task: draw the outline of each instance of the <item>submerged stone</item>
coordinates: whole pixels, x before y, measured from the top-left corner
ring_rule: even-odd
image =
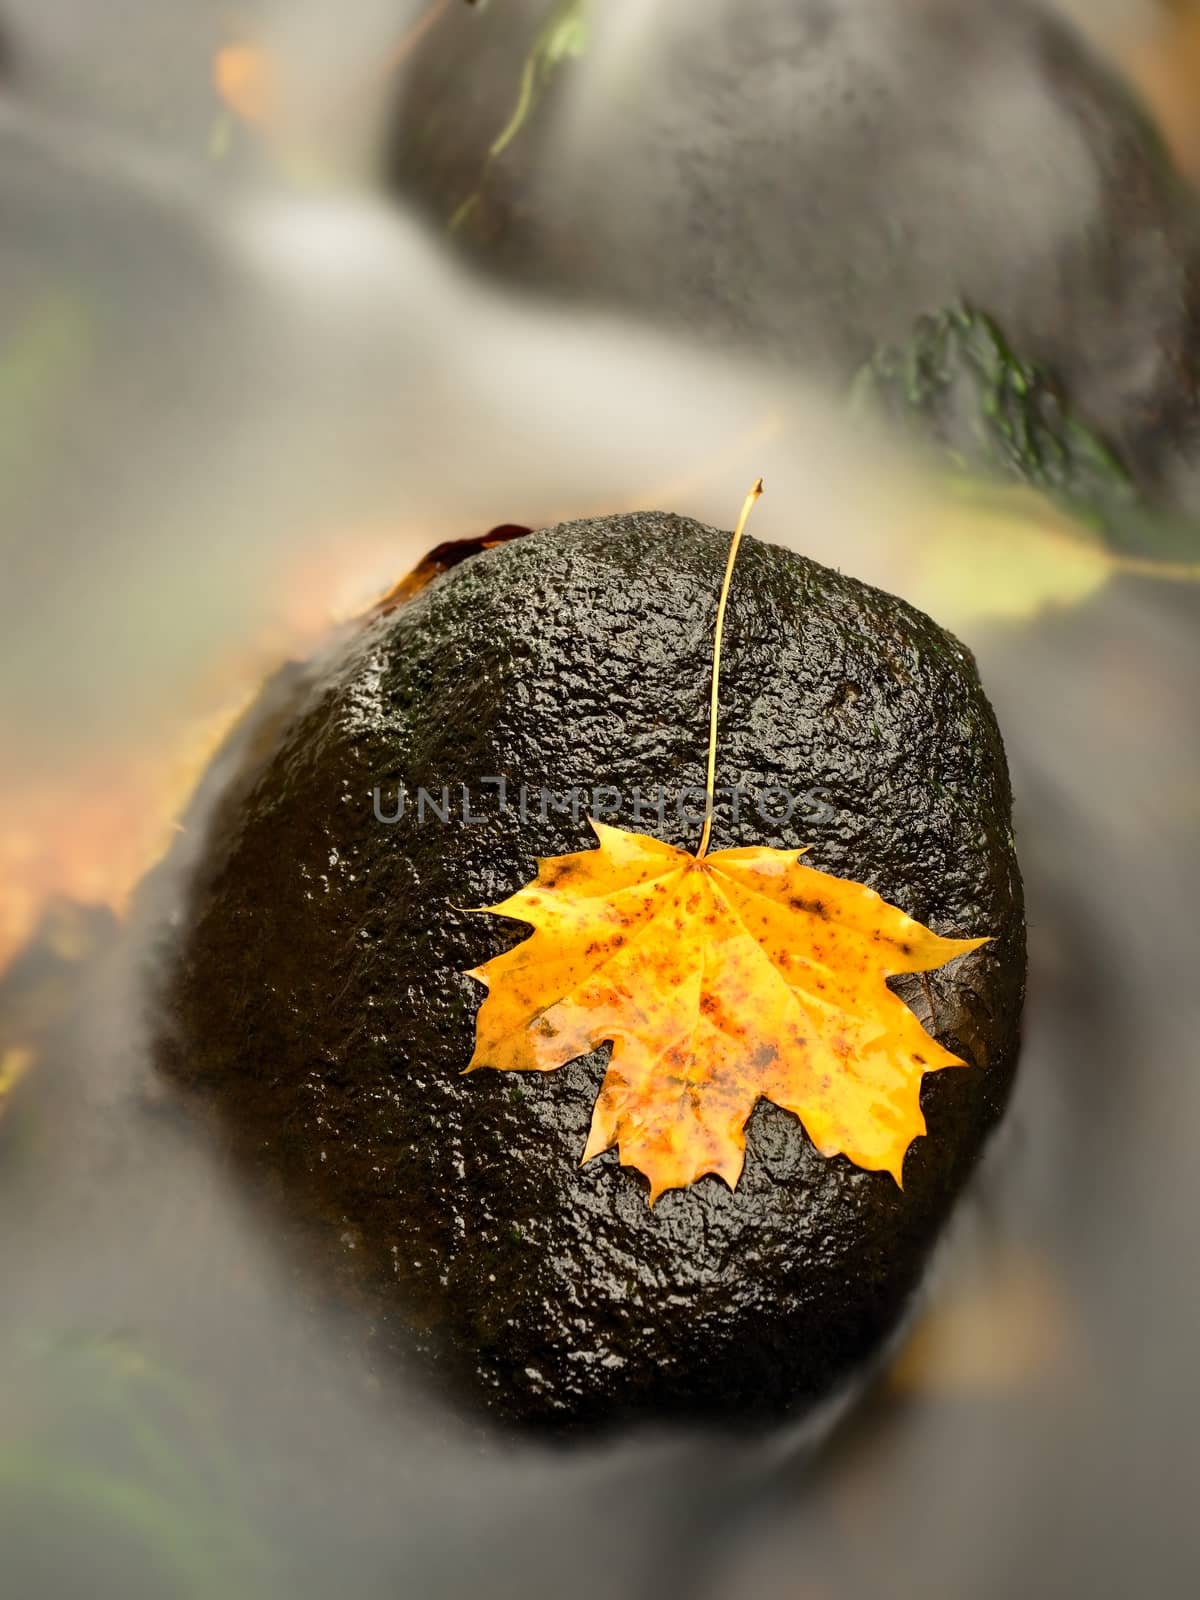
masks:
[[[787,551],[748,540],[739,557],[725,628],[718,785],[741,787],[740,821],[720,807],[712,845],[811,846],[809,864],[865,883],[938,933],[993,941],[933,974],[891,980],[930,1032],[969,1065],[926,1075],[921,1096],[929,1131],[908,1149],[902,1190],[890,1176],[819,1155],[796,1117],[761,1100],[748,1123],[747,1164],[735,1191],[712,1175],[647,1207],[645,1179],[608,1153],[580,1165],[608,1047],[550,1073],[464,1073],[483,989],[464,973],[525,936],[518,924],[461,910],[499,901],[533,877],[534,859],[591,847],[587,811],[694,849],[705,760],[713,617],[729,536],[673,515],[639,514],[563,525],[483,551],[346,632],[324,656],[276,682],[214,769],[212,803],[163,997],[163,1061],[175,1078],[213,1100],[238,1151],[280,1184],[288,1205],[315,1218],[337,1267],[367,1294],[387,1339],[502,1420],[563,1425],[673,1416],[768,1420],[830,1394],[895,1328],[937,1235],[1006,1102],[1016,1062],[1024,973],[1024,929],[1003,744],[968,650],[911,606]]]

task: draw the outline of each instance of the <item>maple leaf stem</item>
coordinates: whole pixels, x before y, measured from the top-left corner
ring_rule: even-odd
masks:
[[[714,643],[706,785],[706,803],[704,823],[696,858],[703,859],[708,851],[713,821],[719,698],[719,676],[725,614],[738,549],[750,515],[756,502],[763,492],[763,481],[759,477],[746,496],[731,541],[717,609]]]

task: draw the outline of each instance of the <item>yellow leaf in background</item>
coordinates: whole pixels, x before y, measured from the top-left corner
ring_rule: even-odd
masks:
[[[954,495],[924,507],[910,539],[903,542],[912,562],[901,587],[905,597],[953,631],[982,619],[1027,620],[1048,607],[1077,605],[1095,594],[1126,563],[1084,527],[1032,490],[975,485],[968,496]]]
[[[1051,608],[1078,605],[1098,594],[1112,577],[1127,576],[1155,582],[1200,583],[1200,558],[1173,559],[1170,553],[1153,553],[1165,534],[1192,533],[1191,525],[1146,519],[1141,525],[1145,554],[1109,545],[1096,529],[1033,489],[964,478],[936,498],[922,496],[904,517],[893,517],[895,551],[905,564],[889,577],[897,592],[956,632],[984,620],[1026,621]]]
[[[956,1284],[924,1310],[888,1371],[888,1384],[895,1392],[965,1399],[1015,1394],[1052,1381],[1060,1395],[1065,1383],[1081,1377],[1083,1330],[1063,1287],[1062,1272],[1050,1262],[1009,1248],[971,1260],[967,1281]]]
[[[213,81],[217,92],[228,108],[245,121],[258,126],[266,126],[278,110],[278,87],[275,70],[266,52],[250,45],[233,45],[218,50],[213,61]]]
[[[34,1055],[32,1050],[24,1047],[13,1047],[0,1052],[0,1115],[3,1115],[9,1096],[18,1083],[26,1074],[33,1063]]]
[[[1168,7],[1154,9],[1122,53],[1124,67],[1143,96],[1180,167],[1193,180],[1200,179],[1200,7],[1192,0],[1176,0]]]
[[[218,48],[212,59],[213,88],[231,114],[262,132],[282,134],[298,100],[309,98],[318,84],[297,82],[297,64],[259,44],[243,41]],[[406,63],[420,42],[447,12],[450,0],[434,0],[383,56],[346,73],[345,80],[328,84],[320,97],[324,115],[334,122],[357,109],[363,96],[378,90],[379,85]],[[228,132],[227,124],[214,131],[214,154],[222,155]],[[316,152],[311,152],[318,171],[322,164]]]

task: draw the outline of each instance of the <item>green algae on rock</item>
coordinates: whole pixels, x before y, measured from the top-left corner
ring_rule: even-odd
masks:
[[[907,432],[940,446],[955,460],[972,469],[1019,481],[1077,507],[1131,506],[1137,498],[1133,482],[1113,450],[1072,409],[1063,390],[1049,370],[1016,354],[993,319],[969,306],[958,306],[918,319],[909,341],[880,348],[856,378],[851,398],[856,407],[877,409]]]
[[[1194,564],[1200,552],[1200,522],[1147,501],[1113,448],[1079,413],[1054,372],[1016,353],[993,318],[971,307],[960,305],[918,319],[908,340],[881,347],[858,373],[850,392],[853,409],[882,415],[903,434],[940,450],[953,469],[996,481],[1025,485],[1047,496],[1071,516],[1082,535],[1092,537],[1116,557],[1114,571],[1133,560],[1145,572],[1170,576],[1181,561]]]
[[[746,1169],[734,1192],[713,1176],[646,1208],[643,1181],[609,1154],[579,1165],[607,1048],[548,1074],[464,1074],[481,990],[464,973],[523,935],[458,908],[497,901],[529,879],[534,859],[589,847],[586,805],[564,798],[574,789],[607,806],[610,819],[690,849],[704,768],[712,618],[729,535],[657,512],[560,525],[472,557],[397,608],[348,631],[322,658],[281,681],[225,754],[163,998],[163,1062],[175,1078],[214,1100],[236,1149],[317,1222],[338,1270],[363,1288],[391,1342],[498,1419],[559,1427],[674,1416],[769,1420],[831,1394],[895,1328],[932,1246],[1006,1101],[1016,1063],[1024,971],[1024,929],[1003,746],[968,651],[913,607],[789,552],[750,540],[743,549],[727,615],[718,780],[764,802],[718,807],[713,844],[811,845],[810,864],[866,883],[940,934],[992,933],[992,942],[943,971],[892,982],[931,1034],[970,1065],[926,1078],[921,1096],[929,1132],[909,1149],[903,1182],[818,1155],[795,1117],[761,1102],[749,1122]],[[789,821],[781,794],[803,797]]]

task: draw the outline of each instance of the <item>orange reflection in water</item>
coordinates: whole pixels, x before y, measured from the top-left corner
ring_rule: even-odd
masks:
[[[234,722],[251,701],[264,677],[286,657],[309,651],[332,626],[361,612],[385,595],[408,564],[402,552],[413,544],[393,531],[367,529],[335,534],[300,565],[281,591],[270,621],[248,648],[241,644],[205,671],[190,700],[170,726],[73,755],[58,771],[24,764],[18,749],[7,763],[9,778],[0,791],[0,973],[35,931],[48,904],[61,900],[109,908],[120,916],[137,882],[163,855],[180,826],[178,820],[202,772]]]

